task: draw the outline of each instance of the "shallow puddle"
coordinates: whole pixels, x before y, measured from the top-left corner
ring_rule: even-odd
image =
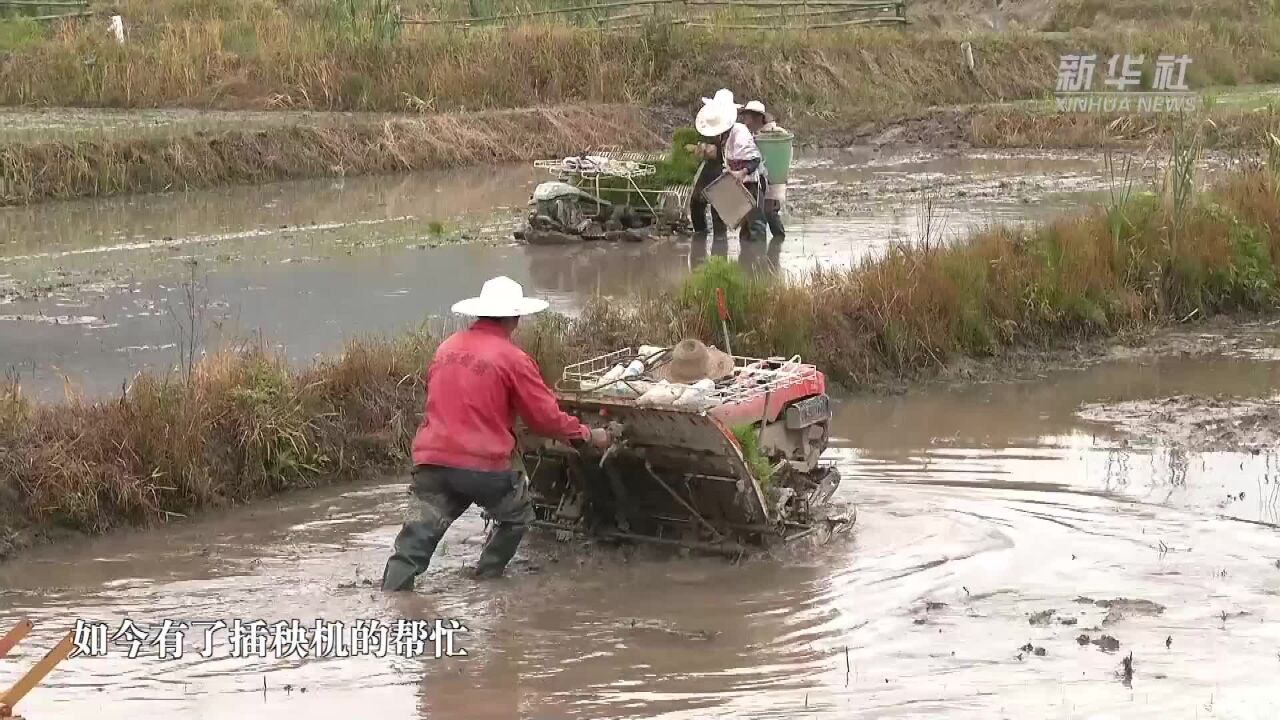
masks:
[[[987,225],[1045,219],[1091,199],[1105,176],[1102,159],[1092,156],[987,154],[953,155],[853,151],[798,154],[788,202],[793,204],[785,243],[741,250],[737,240],[530,248],[510,242],[534,185],[548,176],[528,165],[452,170],[404,176],[305,181],[211,191],[74,201],[0,210],[0,367],[11,368],[33,396],[58,399],[67,385],[91,396],[114,391],[137,371],[172,367],[182,334],[174,317],[187,317],[192,306],[183,285],[194,276],[200,290],[193,299],[203,310],[206,346],[260,335],[300,363],[321,352],[333,352],[352,336],[395,333],[446,314],[453,301],[472,294],[492,275],[506,274],[570,313],[590,294],[625,295],[637,289],[674,282],[707,257],[720,254],[756,267],[801,272],[816,265],[843,266],[903,241],[951,239]]]
[[[1268,718],[1280,711],[1280,692],[1274,682],[1280,647],[1280,495],[1275,452],[1193,452],[1082,419],[1077,411],[1088,403],[1144,400],[1188,393],[1257,398],[1280,388],[1280,364],[1237,357],[1111,362],[1030,382],[929,389],[889,398],[854,397],[839,401],[831,451],[845,478],[838,497],[858,506],[857,534],[817,549],[795,548],[736,567],[722,560],[580,552],[540,534],[529,536],[507,580],[477,585],[465,572],[478,555],[482,521],[471,511],[451,529],[417,593],[388,597],[373,589],[406,502],[403,479],[301,492],[193,522],[41,549],[0,567],[0,626],[29,615],[38,626],[13,663],[0,664],[0,687],[80,619],[108,622],[113,634],[127,618],[155,635],[165,621],[345,623],[349,634],[357,621],[460,620],[467,628],[454,636],[465,657],[407,657],[415,648],[369,649],[348,657],[230,657],[230,629],[218,631],[205,658],[204,625],[188,633],[181,659],[159,660],[157,646],[144,644],[131,660],[128,643],[109,643],[107,657],[70,659],[19,707],[29,717],[120,719],[171,713],[218,719],[287,711],[319,718],[362,717],[374,706],[384,717],[871,718],[1185,717]],[[1119,670],[1131,652],[1134,674],[1127,682]]]

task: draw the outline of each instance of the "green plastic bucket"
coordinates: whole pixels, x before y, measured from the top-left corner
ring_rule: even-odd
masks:
[[[786,185],[792,159],[793,143],[794,137],[790,132],[764,132],[756,136],[755,140],[765,164],[769,182],[775,185]]]

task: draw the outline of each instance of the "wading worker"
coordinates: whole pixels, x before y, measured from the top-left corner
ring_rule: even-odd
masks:
[[[604,429],[591,429],[561,410],[533,360],[511,341],[520,317],[546,310],[546,301],[524,297],[521,285],[503,276],[485,282],[479,296],[455,303],[453,312],[478,318],[470,327],[449,337],[438,348],[426,372],[426,397],[423,418],[412,444],[412,479],[413,511],[395,540],[394,553],[386,564],[381,587],[386,591],[408,590],[426,569],[439,542],[451,524],[474,503],[484,508],[494,524],[478,560],[476,577],[500,577],[535,515],[523,475],[511,467],[515,441],[512,424],[518,415],[533,433],[568,443],[590,442],[597,447],[607,447],[611,440]]]
[[[773,119],[769,118],[763,103],[757,100],[747,102],[739,114],[743,122],[755,137],[762,133],[777,132],[785,132]],[[781,217],[781,200],[771,196],[773,190],[784,189],[784,185],[771,185],[766,190],[763,205],[763,214],[769,230],[772,235],[772,241],[780,242],[785,239],[785,230]],[[764,172],[767,176],[767,165]]]
[[[690,198],[690,208],[691,222],[694,233],[704,237],[707,233],[707,225],[706,214],[710,210],[713,235],[714,240],[722,240],[728,237],[726,225],[713,206],[706,199],[703,192],[708,185],[723,173],[724,164],[720,149],[720,138],[703,135],[702,140],[698,145],[685,148],[703,160],[697,173]],[[703,98],[704,106],[716,102],[733,103],[732,93],[727,90],[722,90],[713,98]]]
[[[765,240],[766,229],[764,216],[761,209],[766,183],[761,155],[750,129],[738,120],[738,106],[733,102],[732,95],[728,90],[720,90],[711,102],[704,105],[695,120],[695,125],[699,133],[705,136],[718,138],[717,144],[729,173],[736,177],[753,197],[755,206],[740,223],[739,242],[761,242]]]

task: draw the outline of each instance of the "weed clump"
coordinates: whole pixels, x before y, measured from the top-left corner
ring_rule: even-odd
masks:
[[[31,406],[12,383],[0,395],[0,491],[9,524],[54,526],[94,534],[123,525],[145,525],[286,490],[344,479],[403,461],[421,401],[421,383],[416,381],[435,342],[427,336],[392,342],[351,344],[344,356],[296,371],[256,346],[209,356],[198,363],[191,377],[140,375],[115,399],[92,402],[74,397],[59,405]]]

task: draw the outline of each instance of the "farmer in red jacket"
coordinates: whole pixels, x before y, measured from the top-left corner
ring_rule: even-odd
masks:
[[[480,295],[453,305],[454,312],[479,318],[470,328],[452,335],[439,346],[427,371],[424,415],[412,445],[412,490],[417,518],[406,521],[395,541],[395,550],[384,570],[382,588],[387,591],[411,590],[416,577],[425,571],[440,540],[450,525],[474,503],[483,506],[495,524],[478,561],[476,577],[500,577],[535,515],[523,476],[511,468],[515,439],[511,425],[518,415],[533,433],[570,443],[589,442],[602,449],[611,443],[604,429],[591,429],[561,410],[533,360],[510,340],[521,316],[540,312],[548,306],[545,301],[524,297],[521,286],[505,276],[486,281]]]

